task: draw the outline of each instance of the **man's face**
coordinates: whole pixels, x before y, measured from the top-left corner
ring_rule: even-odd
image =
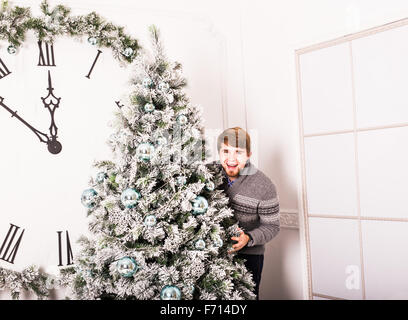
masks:
[[[219,153],[221,163],[226,173],[230,178],[232,177],[236,178],[238,175],[241,169],[243,169],[247,161],[250,157],[252,153],[247,154],[246,149],[233,147],[229,145],[222,143]]]

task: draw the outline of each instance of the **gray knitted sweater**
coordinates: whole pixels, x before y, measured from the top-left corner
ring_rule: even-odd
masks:
[[[235,217],[238,221],[242,230],[252,238],[244,248],[239,251],[239,253],[246,254],[263,254],[265,250],[265,244],[270,241],[277,235],[280,230],[280,224],[279,201],[275,186],[269,178],[249,161],[248,161],[231,186],[228,186],[227,176],[219,161],[215,161],[210,164],[215,165],[223,171],[224,175],[223,183],[219,188],[224,190],[228,197],[230,206],[234,211]]]

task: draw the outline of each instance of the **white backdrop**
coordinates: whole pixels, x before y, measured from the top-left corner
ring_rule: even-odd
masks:
[[[291,228],[282,228],[278,237],[267,245],[264,270],[260,291],[261,299],[300,299],[309,297],[307,278],[306,257],[302,221],[300,220],[300,233],[297,227],[297,213],[302,214],[302,202],[298,199],[301,192],[301,171],[298,128],[298,114],[295,57],[295,50],[300,48],[408,17],[408,3],[404,0],[351,0],[337,1],[315,0],[310,1],[296,0],[285,1],[219,0],[200,1],[182,0],[167,1],[163,0],[142,1],[126,0],[117,1],[107,0],[71,0],[57,1],[51,0],[51,5],[61,3],[77,8],[73,13],[94,10],[108,18],[114,15],[117,23],[125,22],[136,38],[146,40],[146,26],[155,23],[160,27],[165,21],[183,24],[184,29],[201,30],[208,35],[209,47],[217,44],[222,62],[217,70],[208,65],[204,73],[194,73],[195,64],[190,64],[191,59],[205,59],[198,51],[190,52],[183,49],[192,38],[182,38],[161,28],[165,36],[165,42],[169,56],[182,62],[190,85],[188,89],[193,101],[205,106],[206,96],[212,96],[211,91],[195,86],[196,81],[204,80],[207,85],[214,81],[213,75],[207,78],[206,74],[221,74],[216,81],[220,81],[222,89],[220,100],[225,107],[222,111],[205,115],[207,121],[218,123],[220,114],[223,114],[224,127],[238,125],[258,132],[259,167],[276,183],[281,202],[282,222]],[[38,6],[40,0],[20,0],[13,3]],[[132,27],[133,23],[137,24],[139,19],[148,23],[142,28]],[[27,133],[34,145],[34,134]],[[15,123],[13,129],[25,131]],[[207,43],[201,45],[206,48]]]

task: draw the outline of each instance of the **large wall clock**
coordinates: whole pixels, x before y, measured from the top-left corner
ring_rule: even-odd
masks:
[[[109,48],[98,47],[94,38],[83,37],[81,41],[68,37],[57,37],[52,45],[38,39],[33,32],[28,32],[24,43],[16,50],[6,42],[1,42],[0,53],[0,129],[1,170],[0,199],[1,206],[0,223],[0,267],[18,271],[34,264],[45,270],[72,264],[72,255],[77,249],[76,241],[80,235],[87,235],[86,211],[80,201],[81,192],[88,184],[89,177],[94,174],[92,164],[95,159],[111,159],[111,152],[106,142],[112,130],[109,125],[115,110],[120,107],[120,100],[126,92],[133,67],[118,62]]]
[[[85,35],[79,39],[57,36],[52,47],[45,42],[38,43],[38,38],[35,33],[29,31],[21,47],[14,53],[8,49],[10,42],[0,39],[0,161],[1,174],[0,193],[0,268],[20,271],[31,265],[37,265],[45,271],[66,267],[72,261],[72,255],[79,251],[76,241],[80,236],[88,234],[86,211],[80,200],[83,190],[87,188],[90,176],[97,176],[92,164],[95,160],[112,159],[111,151],[106,142],[113,131],[109,124],[114,119],[113,114],[120,106],[120,101],[127,93],[134,68],[131,64],[119,62],[112,49],[94,45],[95,40]],[[149,51],[148,26],[154,24],[161,28],[167,54],[182,62],[184,74],[188,80],[187,92],[193,102],[203,107],[207,132],[221,132],[226,122],[227,83],[224,68],[230,60],[225,54],[226,46],[225,38],[214,30],[213,22],[204,15],[162,9],[146,11],[141,4],[109,4],[93,6],[84,0],[72,7],[72,15],[77,14],[85,15],[94,9],[101,16],[118,25],[125,26],[125,31],[140,40],[140,44]],[[30,6],[33,16],[39,14],[39,6],[42,0],[15,0],[20,6]],[[9,292],[0,290],[0,299],[9,299]],[[57,298],[64,298],[63,293],[57,292]],[[52,7],[59,3],[55,0]]]

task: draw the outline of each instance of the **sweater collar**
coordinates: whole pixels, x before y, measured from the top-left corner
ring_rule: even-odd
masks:
[[[239,174],[233,182],[233,183],[229,185],[228,183],[229,179],[223,167],[221,166],[225,181],[225,185],[224,183],[225,188],[225,192],[231,196],[237,192],[241,184],[245,179],[248,175],[252,175],[256,173],[257,170],[255,166],[251,163],[249,159],[248,159],[243,169],[241,170],[240,170]]]

